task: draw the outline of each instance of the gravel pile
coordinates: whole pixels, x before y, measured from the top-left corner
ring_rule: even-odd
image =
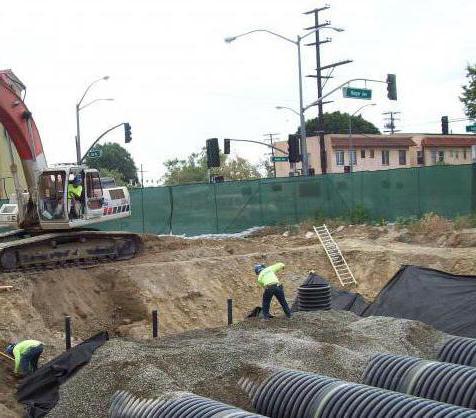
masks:
[[[237,382],[241,379],[254,380],[257,384],[269,374],[269,369],[286,368],[314,372],[359,383],[369,357],[376,353],[390,353],[435,359],[439,346],[447,336],[419,322],[385,317],[360,318],[349,312],[337,311],[297,313],[291,320],[276,318],[270,321],[252,320],[227,328],[191,332],[154,341],[135,341],[120,339],[112,340],[96,351],[91,362],[60,388],[60,401],[47,417],[106,417],[111,397],[116,390],[126,390],[139,397],[158,397],[169,391],[187,391],[252,411],[247,395]]]

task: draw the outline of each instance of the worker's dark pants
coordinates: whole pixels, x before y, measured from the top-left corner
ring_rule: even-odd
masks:
[[[28,375],[34,372],[38,369],[38,362],[39,358],[43,351],[43,345],[39,345],[31,348],[24,353],[21,358],[20,363],[20,371],[22,375]]]
[[[272,285],[265,288],[263,295],[262,308],[263,312],[263,316],[266,320],[270,318],[270,313],[269,313],[271,301],[274,295],[278,300],[281,305],[283,310],[287,317],[291,317],[291,312],[286,300],[284,292],[282,285]]]

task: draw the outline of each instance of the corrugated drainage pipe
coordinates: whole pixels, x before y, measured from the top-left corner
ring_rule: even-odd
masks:
[[[298,310],[303,311],[329,310],[331,306],[331,293],[330,284],[313,284],[300,286],[298,289]]]
[[[253,405],[258,413],[275,418],[330,418],[343,417],[366,418],[405,418],[426,417],[451,418],[456,417],[461,418],[476,417],[476,411],[395,392],[360,384],[351,383],[320,375],[290,370],[283,370],[272,375],[261,384],[256,391],[252,400]]]
[[[111,405],[109,409],[109,418],[116,418],[201,418],[210,417],[223,418],[259,418],[263,416],[254,414],[226,404],[206,398],[189,393],[181,393],[174,398],[162,399],[144,399],[138,398],[125,391],[116,391],[111,400]]]
[[[371,359],[365,371],[363,380],[365,384],[408,394],[473,409],[476,409],[476,368],[448,363],[430,361],[412,357],[400,356],[385,354],[379,354]]]
[[[453,337],[444,343],[439,353],[438,360],[446,362],[476,367],[476,339],[460,337]]]

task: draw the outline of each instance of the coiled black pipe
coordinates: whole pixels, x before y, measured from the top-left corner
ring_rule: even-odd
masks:
[[[320,375],[290,370],[283,370],[272,375],[259,386],[255,392],[252,401],[253,405],[258,413],[275,418],[330,418],[343,417],[366,418],[391,418],[442,417],[476,418],[476,411],[395,392],[360,384],[351,383]]]
[[[329,284],[323,283],[317,284],[310,284],[301,286],[298,288],[297,301],[298,310],[303,311],[325,310],[329,310],[331,306],[331,289]]]
[[[473,409],[476,409],[476,368],[448,363],[423,360],[418,358],[385,354],[379,354],[371,359],[365,371],[363,380],[365,384],[412,395]]]
[[[445,343],[441,348],[438,357],[440,361],[476,367],[476,339],[460,337],[454,337],[445,342]]]
[[[144,399],[138,398],[125,391],[116,391],[111,400],[111,405],[109,409],[109,418],[203,418],[207,417],[234,418],[258,418],[263,416],[250,413],[235,407],[216,401],[189,393],[183,393],[172,399]]]

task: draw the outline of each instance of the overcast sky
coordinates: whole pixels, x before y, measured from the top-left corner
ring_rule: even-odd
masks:
[[[163,173],[163,161],[199,150],[210,136],[260,140],[267,132],[278,133],[284,139],[296,130],[299,118],[290,111],[274,109],[278,105],[298,108],[297,54],[294,45],[265,34],[255,34],[226,45],[224,37],[259,28],[266,28],[293,38],[314,20],[302,13],[325,3],[311,0],[191,0],[182,1],[131,0],[24,0],[10,3],[0,11],[0,68],[11,68],[28,87],[26,100],[38,125],[49,163],[74,161],[75,104],[91,81],[108,74],[111,80],[100,82],[91,89],[84,103],[97,98],[114,98],[114,102],[98,102],[81,111],[81,132],[83,151],[104,130],[125,120],[132,124],[133,142],[126,146],[138,165],[143,164],[146,178],[158,179]],[[355,77],[385,79],[387,73],[397,73],[399,102],[387,101],[385,85],[372,84],[375,106],[365,109],[361,115],[383,129],[383,111],[402,111],[400,129],[406,132],[440,132],[440,116],[465,117],[458,97],[465,82],[465,66],[476,61],[476,38],[473,19],[476,14],[476,1],[472,0],[334,0],[322,17],[331,20],[333,25],[345,28],[343,33],[323,31],[322,36],[332,36],[333,41],[322,47],[322,64],[353,58],[353,63],[336,69],[326,89]],[[341,93],[336,93],[326,111],[338,110],[352,112],[365,103],[359,100],[343,99]],[[231,144],[234,153],[256,161],[264,157],[266,150],[259,146]],[[315,56],[313,47],[303,47],[303,74],[312,74],[315,69]],[[304,82],[305,104],[315,100],[317,95],[315,79],[306,78]],[[463,133],[466,122],[450,124],[453,133]],[[123,131],[119,130],[106,138],[123,142]],[[316,115],[316,108],[307,111],[308,119]]]

